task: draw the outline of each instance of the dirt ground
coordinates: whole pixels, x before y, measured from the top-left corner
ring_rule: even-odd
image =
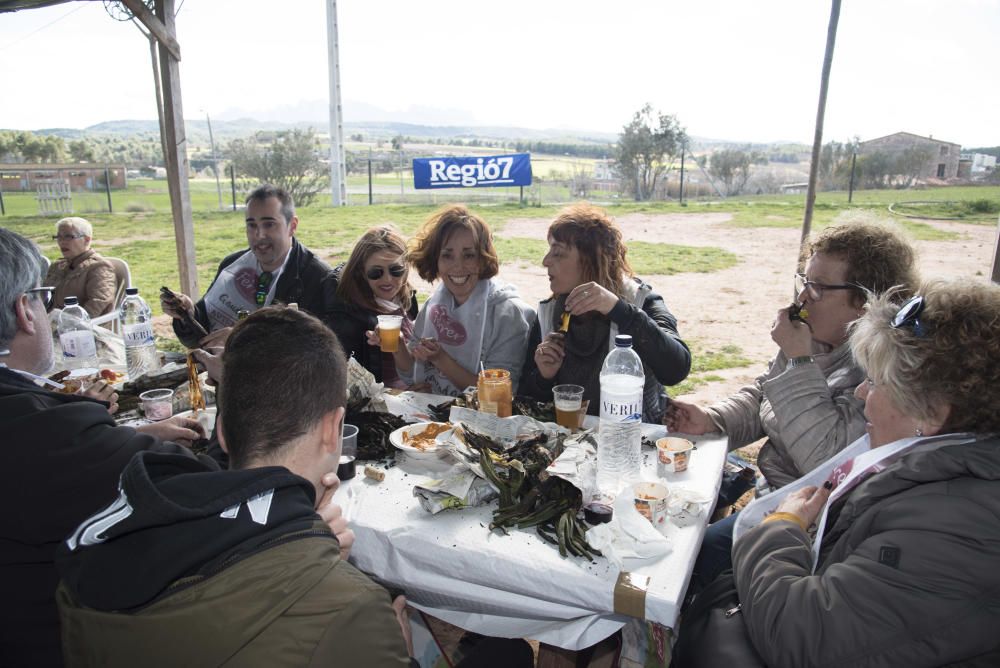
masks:
[[[651,275],[641,276],[661,294],[679,322],[681,337],[698,342],[700,348],[714,350],[725,345],[737,345],[754,363],[747,367],[714,372],[725,379],[702,386],[684,399],[707,404],[724,397],[756,378],[777,350],[768,333],[776,311],[790,302],[800,230],[789,228],[736,228],[725,225],[731,216],[725,213],[700,214],[630,214],[616,218],[625,239],[696,246],[718,246],[741,257],[737,266],[715,273],[682,273],[669,276]],[[970,277],[988,281],[997,233],[997,226],[925,221],[936,228],[959,234],[957,239],[945,241],[916,241],[921,273],[925,277]],[[518,286],[523,297],[531,304],[547,297],[548,280],[539,258],[537,266],[520,263],[502,265],[500,277]],[[549,220],[524,218],[510,221],[497,236],[544,239]]]

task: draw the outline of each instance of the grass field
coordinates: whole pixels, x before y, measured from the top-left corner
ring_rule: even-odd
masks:
[[[128,203],[131,199],[153,202],[154,210],[123,211],[127,206],[116,207],[116,213],[83,213],[96,227],[94,247],[104,254],[127,259],[132,269],[133,279],[144,295],[153,295],[160,285],[178,286],[177,260],[169,204],[163,180],[134,182],[126,192],[113,194],[117,201]],[[369,227],[389,222],[410,236],[436,207],[431,205],[378,205],[341,207],[315,206],[300,209],[299,240],[334,263],[347,259],[355,240]],[[222,257],[246,245],[242,211],[219,211],[214,181],[192,181],[191,187],[200,289],[206,289]],[[731,225],[743,227],[800,227],[803,195],[787,195],[690,203],[682,208],[678,203],[622,202],[610,207],[612,214],[729,212],[733,215]],[[883,214],[888,203],[916,199],[946,202],[972,202],[982,200],[1000,202],[1000,187],[927,189],[918,192],[866,191],[855,193],[854,203],[847,206],[845,193],[819,193],[813,227],[820,228],[848,210],[879,209]],[[678,265],[690,271],[709,272],[731,267],[737,259],[722,249],[635,242],[630,247],[630,259],[639,275],[673,274]],[[504,261],[539,262],[545,251],[544,241],[506,237],[503,232],[507,220],[527,217],[546,219],[554,217],[560,206],[523,207],[516,204],[474,206],[496,231],[498,250]],[[33,195],[5,195],[7,214],[0,223],[36,241],[50,258],[56,259],[60,253],[51,238],[58,215],[36,216]],[[950,235],[921,222],[897,218],[918,239],[947,239]]]

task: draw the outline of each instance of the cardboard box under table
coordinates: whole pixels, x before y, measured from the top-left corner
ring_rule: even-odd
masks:
[[[571,650],[589,647],[619,630],[631,615],[668,627],[675,625],[681,603],[705,529],[707,511],[696,522],[680,528],[669,522],[666,532],[672,550],[658,559],[626,561],[624,574],[602,557],[593,562],[574,557],[563,558],[531,529],[512,529],[508,535],[487,530],[497,503],[429,515],[412,494],[413,486],[449,468],[441,461],[409,461],[399,456],[397,465],[387,469],[384,481],[378,482],[361,476],[344,483],[333,500],[341,505],[357,537],[349,559],[360,569],[405,592],[411,605],[447,622],[484,635],[530,638]],[[687,471],[666,478],[666,484],[695,490],[716,498],[726,451],[726,438],[691,437],[697,444]],[[643,478],[656,479],[656,449],[643,447]],[[643,424],[643,433],[653,441],[666,433],[662,425]],[[589,416],[587,426],[596,426],[596,418]]]

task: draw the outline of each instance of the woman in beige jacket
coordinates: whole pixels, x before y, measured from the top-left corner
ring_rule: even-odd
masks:
[[[117,283],[114,269],[111,263],[91,248],[93,230],[91,224],[83,218],[69,217],[58,221],[54,237],[64,258],[51,265],[44,284],[54,286],[53,307],[62,308],[66,297],[75,295],[79,300],[79,304],[87,311],[91,318],[108,313],[114,308],[117,291]]]

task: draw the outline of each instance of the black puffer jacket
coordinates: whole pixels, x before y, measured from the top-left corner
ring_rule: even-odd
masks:
[[[105,404],[78,396],[55,393],[41,388],[8,369],[0,368],[0,431],[3,435],[0,463],[7,480],[0,488],[0,502],[6,510],[0,517],[0,666],[62,666],[58,617],[54,597],[58,581],[54,560],[56,547],[85,518],[115,498],[119,476],[134,453],[144,450],[179,453],[193,457],[187,449],[114,424]]]

